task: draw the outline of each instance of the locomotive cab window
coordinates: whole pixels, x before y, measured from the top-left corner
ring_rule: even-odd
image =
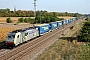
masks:
[[[19,35],[16,37],[19,38]]]
[[[8,39],[15,38],[15,35],[11,35],[7,37],[10,38]]]
[[[8,36],[9,39],[13,38],[11,37],[13,36]]]
[[[29,35],[27,34],[29,33],[25,33],[25,36]]]
[[[15,38],[15,35],[12,35],[13,38]]]

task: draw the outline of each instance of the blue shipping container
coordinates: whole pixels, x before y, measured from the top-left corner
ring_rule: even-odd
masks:
[[[49,31],[50,29],[50,25],[48,24],[41,24],[43,25],[34,26],[34,28],[36,28],[39,32],[40,35],[44,34],[44,33]]]
[[[50,29],[54,29],[58,27],[57,24],[57,22],[51,22],[50,25]]]
[[[57,22],[57,26],[60,27],[62,25],[62,21],[55,21]]]
[[[62,20],[62,25],[65,24],[65,20]]]
[[[65,24],[69,24],[69,20],[65,20]]]
[[[68,20],[65,20],[65,24],[68,24]]]

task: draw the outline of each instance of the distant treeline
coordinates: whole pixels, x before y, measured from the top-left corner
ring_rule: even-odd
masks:
[[[30,11],[20,10],[14,11],[10,11],[10,9],[6,8],[8,9],[0,9],[0,17],[34,17],[34,11]],[[59,12],[53,12],[41,11],[36,11],[36,16],[46,16],[54,14],[56,16],[64,16],[77,17],[81,16],[81,14],[77,13],[71,13],[65,12],[61,13]]]

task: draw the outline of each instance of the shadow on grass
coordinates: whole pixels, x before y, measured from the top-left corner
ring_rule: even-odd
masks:
[[[58,39],[67,40],[71,42],[74,40],[77,40],[77,37],[62,37]]]
[[[67,40],[71,42],[74,40],[77,40],[77,42],[79,42],[90,43],[90,42],[89,42],[82,40],[78,40],[79,39],[76,37],[61,37],[58,39]]]

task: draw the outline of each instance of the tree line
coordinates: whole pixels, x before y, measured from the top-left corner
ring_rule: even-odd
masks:
[[[34,11],[30,10],[32,11],[19,10],[15,11],[10,11],[10,9],[6,8],[8,9],[0,9],[0,17],[34,17]],[[43,16],[50,15],[54,13],[54,15],[59,16],[64,16],[77,17],[81,16],[82,15],[78,13],[74,13],[62,12],[64,13],[56,12],[49,12],[44,10],[43,12],[43,10],[39,11],[40,10],[36,11],[36,16]]]
[[[8,9],[0,9],[0,17],[34,17],[34,12],[32,11],[23,11],[25,10],[21,11],[23,10],[14,11],[10,11],[10,9],[6,8]]]
[[[48,23],[57,21],[64,20],[64,18],[58,18],[55,12],[51,12],[43,11],[37,11],[36,13],[36,17],[31,19],[31,18],[28,17],[24,18],[20,18],[18,19],[18,23],[24,23],[22,22],[27,23],[31,23],[32,24],[39,23],[43,24],[44,23]],[[9,17],[8,19],[7,17],[6,22],[9,23],[13,22]]]

